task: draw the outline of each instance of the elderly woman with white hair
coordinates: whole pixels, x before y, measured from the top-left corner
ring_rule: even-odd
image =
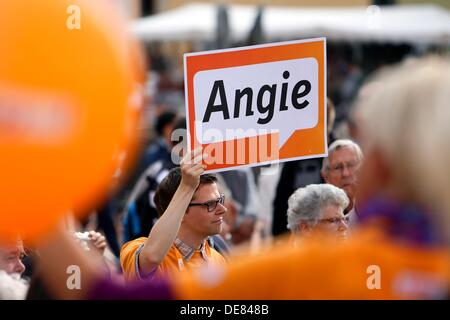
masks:
[[[302,188],[297,189],[290,197],[288,201],[288,210],[287,214],[288,222],[288,227],[293,234],[298,234],[302,237],[329,236],[339,240],[343,240],[347,238],[348,224],[347,218],[344,215],[344,209],[349,205],[349,199],[344,191],[330,184],[312,184]]]

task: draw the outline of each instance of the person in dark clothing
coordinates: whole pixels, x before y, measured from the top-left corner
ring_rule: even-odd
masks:
[[[143,158],[143,162],[142,166],[146,168],[150,165],[158,161],[171,162],[171,157],[170,153],[172,148],[171,134],[172,134],[174,125],[177,120],[177,114],[171,111],[166,111],[159,116],[156,122],[155,129],[158,136],[157,140],[147,149],[145,153]]]
[[[288,232],[287,223],[287,218],[286,214],[288,207],[288,199],[293,192],[299,188],[304,187],[310,184],[317,184],[324,183],[321,173],[323,158],[316,158],[314,159],[310,159],[288,162],[284,164],[276,190],[276,195],[273,204],[273,209],[272,234],[275,236]],[[335,139],[332,130],[333,130],[335,115],[335,108],[333,102],[329,99],[327,100],[328,138],[328,144],[331,144]]]
[[[153,199],[154,194],[159,184],[172,168],[176,166],[171,157],[171,150],[177,144],[182,142],[183,137],[176,141],[171,141],[172,132],[186,128],[186,121],[184,117],[176,120],[174,124],[170,126],[170,133],[167,133],[169,120],[173,122],[172,113],[165,115],[163,114],[157,122],[156,129],[161,136],[168,136],[164,138],[165,142],[160,139],[154,146],[150,148],[147,159],[148,165],[146,169],[139,179],[130,195],[125,208],[125,214],[123,220],[124,231],[123,238],[124,243],[137,238],[147,236],[155,222],[159,217]],[[167,139],[170,143],[170,147],[167,147]]]
[[[278,185],[276,191],[276,195],[274,201],[274,210],[272,226],[272,233],[275,237],[288,231],[287,224],[287,218],[286,214],[288,207],[288,198],[299,188],[304,187],[310,184],[319,184],[324,182],[320,174],[320,172],[322,165],[322,158],[315,158],[317,159],[298,160],[300,161],[287,162],[283,167]]]

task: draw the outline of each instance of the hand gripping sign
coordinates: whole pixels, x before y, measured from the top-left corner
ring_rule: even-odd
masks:
[[[188,132],[188,149],[192,150],[201,145],[208,156],[204,161],[207,167],[207,172],[215,172],[229,170],[244,166],[251,166],[318,157],[327,156],[326,109],[326,38],[313,39],[206,52],[193,53],[185,55],[186,108]]]

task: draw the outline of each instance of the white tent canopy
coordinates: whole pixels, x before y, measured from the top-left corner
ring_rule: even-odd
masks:
[[[450,13],[441,7],[433,5],[397,5],[381,7],[347,7],[339,8],[323,7],[319,8],[266,6],[264,11],[262,24],[265,36],[268,41],[309,37],[324,36],[331,40],[362,41],[369,41],[389,43],[433,44],[450,45]],[[136,36],[144,41],[187,40],[192,41],[211,41],[215,39],[217,24],[217,6],[213,4],[201,3],[193,3],[168,11],[136,20],[131,24],[132,31]],[[229,23],[232,40],[244,40],[248,35],[253,25],[257,12],[257,6],[229,5]]]

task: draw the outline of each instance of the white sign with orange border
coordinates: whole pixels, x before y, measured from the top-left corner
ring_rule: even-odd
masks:
[[[287,161],[327,156],[326,107],[326,38],[311,39],[229,49],[185,54],[184,60],[187,128],[189,151],[201,145],[208,156],[204,161],[207,166],[207,172],[216,172],[234,169],[238,167],[262,165]]]

